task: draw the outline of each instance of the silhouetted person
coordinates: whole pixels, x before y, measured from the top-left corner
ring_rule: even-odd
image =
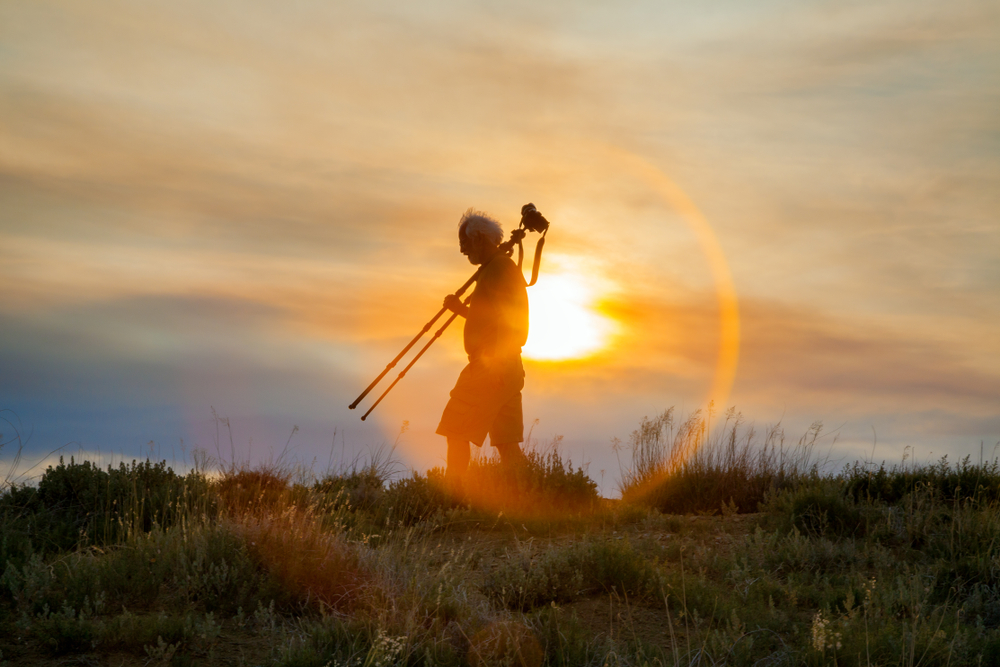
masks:
[[[462,371],[451,394],[436,432],[447,437],[448,446],[446,479],[452,491],[460,493],[471,456],[470,442],[482,447],[487,435],[500,454],[502,464],[508,468],[525,460],[519,444],[523,441],[522,390],[524,383],[524,373],[520,354],[528,334],[528,301],[525,281],[517,265],[498,248],[504,237],[500,223],[485,214],[469,209],[460,220],[459,231],[460,251],[475,265],[482,265],[469,304],[465,305],[454,293],[445,298],[443,306],[465,318],[464,343],[469,362]]]

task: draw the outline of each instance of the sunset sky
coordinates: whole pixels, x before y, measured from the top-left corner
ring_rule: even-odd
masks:
[[[402,464],[421,470],[444,463],[445,442],[432,433],[463,361],[460,325],[448,331],[365,423],[347,406],[474,269],[458,251],[456,222],[469,206],[491,212],[511,231],[529,200],[551,221],[539,284],[529,290],[534,313],[523,408],[540,446],[563,435],[563,450],[613,494],[618,469],[611,438],[626,439],[645,414],[734,405],[760,427],[780,420],[794,442],[814,420],[824,422],[831,458],[844,463],[865,455],[898,463],[908,445],[920,459],[995,452],[1000,430],[1000,4],[990,1],[625,3],[27,2],[0,0],[0,405],[27,438],[22,471],[52,452],[128,459],[151,454],[182,465],[196,446],[216,452],[217,415],[230,421],[218,431],[226,455],[261,461],[289,447],[295,461],[322,468],[397,439]],[[9,465],[15,444],[0,450]]]

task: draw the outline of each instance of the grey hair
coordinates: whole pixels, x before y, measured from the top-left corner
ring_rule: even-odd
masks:
[[[500,245],[503,239],[503,231],[500,223],[486,213],[469,208],[463,215],[459,223],[459,234],[464,236],[470,241],[477,237],[482,237],[494,245]]]

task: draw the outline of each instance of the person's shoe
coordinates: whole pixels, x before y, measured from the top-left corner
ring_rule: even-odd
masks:
[[[468,505],[464,485],[464,481],[462,477],[455,475],[450,476],[446,475],[445,480],[445,492],[451,504],[454,506]]]
[[[519,443],[507,443],[495,446],[501,458],[501,462],[504,466],[514,468],[527,464],[527,458],[521,449]]]
[[[527,468],[528,460],[518,444],[514,443],[497,447],[501,459],[500,466],[500,473],[503,484],[506,488],[508,493],[515,492],[524,482],[524,472]]]

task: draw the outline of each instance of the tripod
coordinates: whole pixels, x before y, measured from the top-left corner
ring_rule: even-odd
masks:
[[[523,258],[523,247],[522,242],[528,231],[540,232],[541,236],[535,248],[532,270],[532,278],[528,286],[534,285],[537,281],[542,251],[549,223],[530,202],[521,208],[522,216],[519,227],[511,232],[511,238],[498,247],[498,252],[511,256],[515,247],[519,248],[518,265],[520,269]],[[348,407],[353,410],[396,365],[448,310],[447,306],[442,308],[423,326],[420,331]],[[363,422],[367,417],[457,317],[458,313],[453,313],[433,335],[364,414],[361,418]],[[454,293],[459,297],[479,278],[482,266]],[[471,295],[463,301],[463,305],[468,305]]]

